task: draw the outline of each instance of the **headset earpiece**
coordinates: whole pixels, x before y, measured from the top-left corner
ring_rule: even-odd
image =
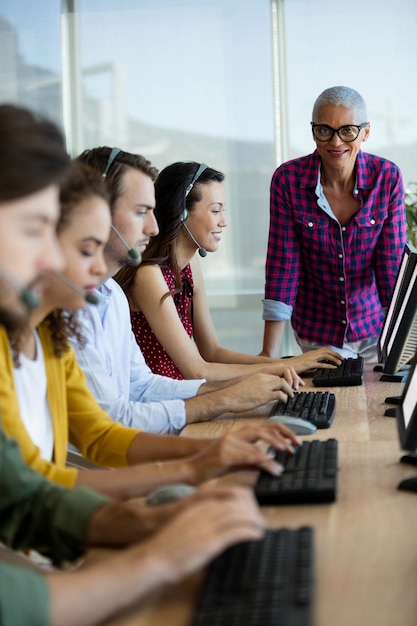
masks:
[[[189,212],[187,208],[185,208],[182,215],[181,220],[181,222],[185,222],[188,218],[189,216]]]

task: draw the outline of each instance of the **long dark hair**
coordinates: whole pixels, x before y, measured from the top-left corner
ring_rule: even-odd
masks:
[[[155,215],[159,229],[159,234],[153,237],[142,256],[142,265],[147,264],[172,267],[175,275],[175,289],[163,297],[181,292],[183,287],[180,275],[180,271],[175,256],[175,247],[186,211],[191,213],[196,203],[202,199],[202,186],[215,181],[220,182],[224,181],[224,173],[208,167],[203,171],[187,196],[185,191],[192,182],[200,164],[195,162],[176,162],[161,170],[155,182],[155,196],[156,202]],[[127,267],[120,270],[115,278],[127,294],[131,291],[136,269]]]

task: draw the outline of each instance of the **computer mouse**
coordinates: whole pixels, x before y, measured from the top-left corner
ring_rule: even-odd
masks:
[[[270,417],[266,421],[269,423],[273,422],[283,424],[291,429],[295,434],[300,435],[309,435],[314,433],[318,429],[315,425],[308,421],[303,419],[288,415],[275,415]]]
[[[196,488],[190,485],[181,483],[166,485],[156,489],[149,494],[146,499],[146,504],[151,505],[157,505],[164,504],[175,501],[184,497],[190,495],[196,491]]]

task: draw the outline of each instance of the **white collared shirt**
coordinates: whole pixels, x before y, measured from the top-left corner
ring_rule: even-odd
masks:
[[[88,304],[79,314],[83,335],[88,342],[81,348],[76,341],[72,341],[78,361],[86,376],[89,387],[99,404],[113,419],[127,426],[159,434],[177,433],[185,426],[186,420],[184,399],[194,397],[204,380],[176,380],[154,374],[147,365],[132,333],[128,301],[120,286],[112,279],[110,279],[96,291],[100,299],[99,304],[95,305]]]

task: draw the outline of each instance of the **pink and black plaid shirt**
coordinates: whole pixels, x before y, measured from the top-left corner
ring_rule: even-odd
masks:
[[[402,177],[399,168],[388,160],[360,151],[357,156],[355,197],[361,201],[361,207],[346,226],[342,226],[318,205],[316,191],[319,173],[320,158],[316,150],[313,154],[284,163],[274,173],[271,184],[270,224],[266,270],[264,310],[263,319],[272,320],[289,319],[300,338],[324,345],[342,346],[344,342],[359,341],[379,335],[384,317],[383,309],[389,302],[406,238],[405,205]]]

